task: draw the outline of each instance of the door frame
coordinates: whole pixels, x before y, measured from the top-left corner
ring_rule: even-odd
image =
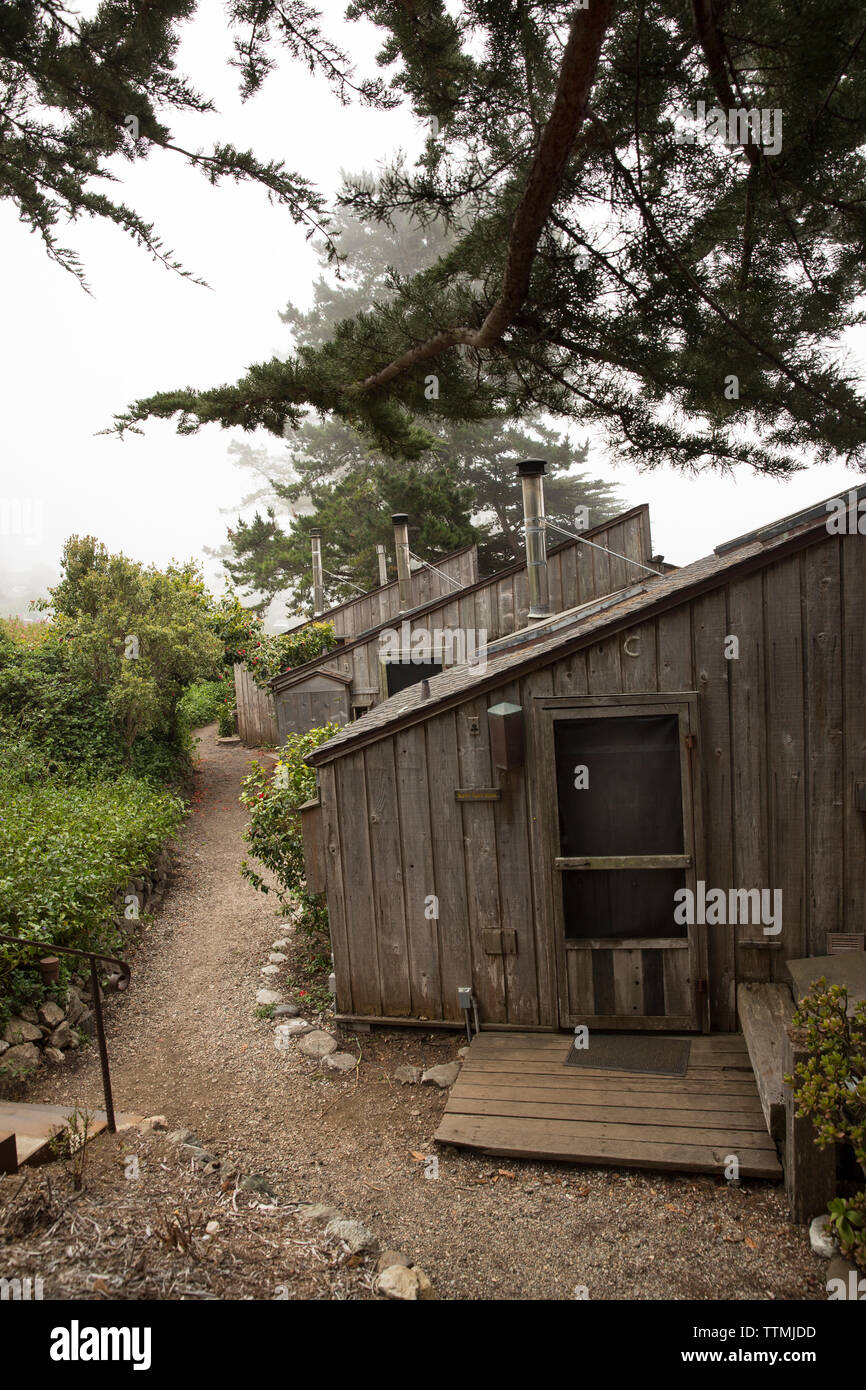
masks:
[[[544,892],[547,940],[554,969],[554,988],[559,1028],[570,1028],[579,1023],[598,1028],[683,1031],[709,1031],[709,988],[700,989],[699,982],[707,983],[706,925],[692,924],[684,938],[651,938],[566,940],[561,885],[562,865],[554,739],[555,724],[563,719],[674,714],[678,717],[683,818],[683,856],[672,856],[671,867],[683,867],[686,886],[695,891],[697,879],[703,878],[703,820],[700,799],[700,771],[697,758],[698,728],[698,697],[697,692],[621,693],[606,695],[537,696],[533,702],[534,730],[538,755],[536,770]],[[627,949],[689,950],[690,1013],[667,1015],[572,1015],[568,989],[568,959],[570,952]]]

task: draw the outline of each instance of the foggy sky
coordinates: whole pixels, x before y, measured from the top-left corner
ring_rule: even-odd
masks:
[[[5,265],[2,339],[3,425],[0,440],[0,612],[4,576],[56,565],[63,542],[70,533],[91,534],[144,563],[203,556],[203,547],[223,544],[230,514],[252,483],[228,458],[228,444],[235,436],[280,452],[279,440],[211,426],[192,437],[179,437],[170,422],[148,422],[142,437],[98,437],[131,400],[159,390],[234,381],[251,363],[289,349],[288,333],[276,315],[289,299],[307,308],[318,262],[301,229],[258,188],[227,183],[214,189],[176,156],[156,152],[138,165],[116,162],[123,183],[106,188],[155,224],[167,247],[213,288],[198,288],[156,264],[117,228],[85,220],[60,230],[60,241],[80,252],[92,291],[89,298],[70,275],[52,263],[9,204],[0,204],[0,235]],[[324,81],[285,59],[257,97],[243,106],[237,96],[237,76],[225,61],[231,49],[220,5],[209,3],[186,32],[178,68],[217,103],[219,114],[171,119],[177,142],[199,149],[222,139],[284,161],[332,196],[344,171],[374,170],[401,148],[414,155],[424,134],[408,112],[342,108]],[[788,483],[771,482],[741,468],[733,479],[710,475],[687,480],[673,470],[642,476],[607,459],[600,448],[592,448],[588,469],[620,486],[624,506],[649,501],[655,549],[677,564],[705,555],[720,541],[862,481],[862,475],[842,468],[809,470]],[[369,25],[334,23],[334,4],[326,6],[325,27],[353,54],[361,73],[372,74],[381,37]],[[219,567],[207,560],[208,577],[220,588]]]

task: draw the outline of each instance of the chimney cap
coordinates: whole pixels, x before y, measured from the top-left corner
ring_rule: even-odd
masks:
[[[395,526],[397,525],[408,524],[409,519],[408,514],[402,513],[392,514],[392,522]]]
[[[321,538],[321,530],[318,528],[311,528],[309,535],[314,538]]]
[[[545,474],[546,470],[546,461],[539,459],[527,459],[517,463],[517,468],[518,474],[522,477],[539,476]]]

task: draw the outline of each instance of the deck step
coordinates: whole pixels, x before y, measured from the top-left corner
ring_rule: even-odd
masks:
[[[36,1166],[56,1159],[56,1154],[52,1146],[52,1138],[66,1125],[74,1110],[74,1106],[26,1103],[22,1102],[0,1102],[0,1172],[15,1173],[22,1165]],[[88,1130],[88,1141],[107,1129],[107,1118],[104,1110],[89,1111],[91,1118]],[[118,1127],[127,1126],[140,1120],[139,1116],[128,1113],[116,1116]]]
[[[783,1176],[776,1149],[766,1126],[757,1087],[742,1036],[712,1035],[694,1038],[685,1078],[660,1077],[649,1073],[576,1069],[565,1066],[569,1035],[485,1032],[474,1038],[435,1135],[436,1141],[506,1157],[708,1173],[722,1176],[733,1154],[743,1177],[778,1180]]]

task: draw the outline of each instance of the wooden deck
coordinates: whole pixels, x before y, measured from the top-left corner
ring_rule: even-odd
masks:
[[[687,1074],[681,1078],[569,1066],[565,1064],[570,1035],[480,1032],[473,1040],[434,1139],[496,1155],[607,1165],[722,1174],[728,1154],[738,1156],[741,1176],[779,1180],[783,1175],[774,1144],[768,1133],[748,1053],[741,1035],[723,1034],[693,1037]]]

